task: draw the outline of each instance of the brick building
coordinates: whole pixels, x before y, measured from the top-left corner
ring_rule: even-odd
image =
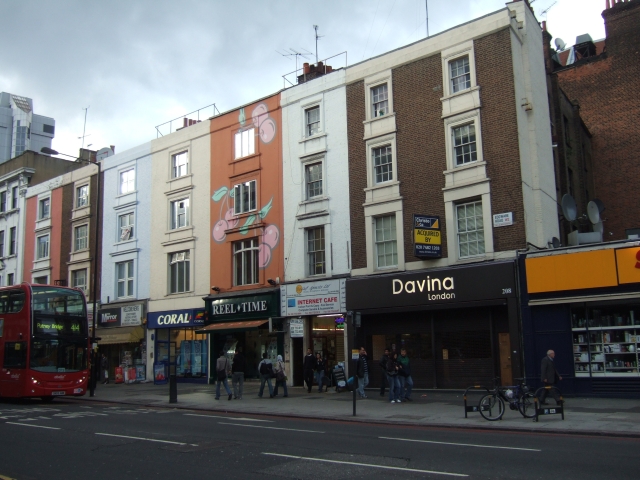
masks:
[[[638,49],[640,43],[640,0],[617,1],[611,0],[602,14],[605,22],[606,37],[603,48],[599,47],[601,42],[584,42],[586,55],[576,55],[576,61],[568,65],[553,60],[555,52],[548,46],[552,35],[545,34],[544,43],[547,50],[547,67],[552,72],[550,82],[554,87],[549,90],[554,93],[552,103],[564,103],[568,109],[580,114],[563,117],[557,107],[553,121],[557,130],[559,169],[558,173],[560,193],[575,192],[579,213],[584,213],[584,200],[598,197],[607,209],[603,212],[605,240],[619,240],[640,232],[640,211],[637,207],[637,182],[640,177],[639,128],[637,120],[640,104],[637,92],[637,84],[640,77],[640,61]],[[589,142],[578,130],[588,132]],[[590,174],[595,179],[592,188],[589,184]]]
[[[419,387],[458,388],[499,376],[506,385],[521,373],[521,337],[514,283],[516,251],[532,245],[543,248],[558,234],[556,191],[541,29],[527,2],[513,1],[503,9],[418,42],[350,67],[346,79],[352,255],[352,278],[347,281],[347,309],[359,312],[363,322],[356,341],[363,343],[374,358],[379,358],[385,348],[406,349],[413,363],[412,378]]]

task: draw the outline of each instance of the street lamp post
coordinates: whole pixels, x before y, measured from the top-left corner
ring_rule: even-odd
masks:
[[[97,286],[98,272],[98,264],[99,242],[101,231],[101,218],[100,214],[101,202],[101,164],[97,161],[95,162],[59,152],[53,149],[47,147],[43,147],[40,152],[51,155],[62,155],[74,158],[78,161],[81,161],[97,165],[98,169],[97,176],[97,197],[96,208],[95,247],[93,267],[93,302],[92,325],[91,348],[91,357],[90,392],[90,397],[95,396],[95,391],[97,379],[97,375],[99,371],[97,363],[97,356],[94,347],[96,340],[97,298],[98,290]]]

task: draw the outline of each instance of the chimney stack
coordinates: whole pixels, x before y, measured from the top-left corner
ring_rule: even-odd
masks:
[[[634,56],[640,41],[640,5],[640,0],[606,0],[606,8],[602,13],[605,25],[606,39],[605,37],[606,51],[608,55],[618,55],[623,56],[629,54]]]

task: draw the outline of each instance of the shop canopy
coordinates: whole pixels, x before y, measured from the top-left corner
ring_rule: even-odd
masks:
[[[222,330],[245,330],[254,329],[259,327],[269,322],[268,318],[267,320],[263,320],[241,321],[227,322],[213,323],[206,326],[196,331],[196,333],[214,333],[218,332]]]
[[[96,342],[100,345],[114,344],[131,343],[137,343],[144,338],[144,330],[142,326],[132,326],[128,327],[121,327],[105,329],[96,329],[96,337],[101,338]]]

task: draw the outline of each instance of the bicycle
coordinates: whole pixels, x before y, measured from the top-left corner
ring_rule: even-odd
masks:
[[[524,378],[518,378],[514,380],[521,382],[517,385],[500,387],[496,385],[494,389],[480,399],[478,410],[485,419],[491,421],[495,421],[501,419],[505,411],[505,401],[508,403],[511,410],[518,410],[524,418],[535,418],[535,407],[534,394],[529,391],[529,387],[524,382]],[[498,376],[494,381],[500,380]]]

